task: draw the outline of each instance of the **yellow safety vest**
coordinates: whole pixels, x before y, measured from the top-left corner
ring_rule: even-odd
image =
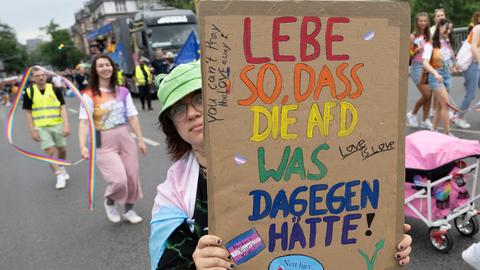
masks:
[[[147,65],[145,65],[146,69],[144,69],[147,74],[148,78],[146,79],[141,69],[141,65],[137,65],[135,71],[135,77],[136,81],[139,86],[143,86],[146,85],[147,80],[150,81],[152,80],[152,76],[150,71]]]
[[[61,116],[61,103],[57,98],[53,89],[52,84],[48,83],[45,86],[45,93],[42,95],[36,84],[33,85],[32,113],[33,125],[36,127],[40,127],[59,124],[63,123],[63,119]],[[27,88],[27,93],[28,97],[32,98],[32,93],[30,88]]]
[[[117,73],[117,84],[120,85],[124,85],[125,82],[124,81],[123,72],[120,70],[118,70]]]

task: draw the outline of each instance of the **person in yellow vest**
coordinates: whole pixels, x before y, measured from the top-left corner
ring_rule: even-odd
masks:
[[[117,72],[117,84],[120,86],[125,86],[125,81],[124,77],[123,72],[119,66],[120,65],[116,64],[115,65]]]
[[[149,67],[146,63],[148,59],[141,57],[138,61],[138,65],[136,65],[135,72],[135,78],[139,93],[142,109],[145,110],[145,100],[147,103],[148,110],[153,110],[151,103],[151,99],[150,88],[152,84],[152,75]]]
[[[41,148],[50,156],[57,156],[61,159],[66,159],[66,138],[70,133],[66,108],[64,98],[60,89],[55,89],[52,84],[47,83],[47,74],[41,67],[34,67],[32,70],[33,84],[27,88],[23,98],[23,109],[26,109],[27,122],[30,133],[33,140],[40,143]],[[70,177],[65,168],[56,164],[50,164],[50,167],[56,177],[56,189],[62,189],[66,187],[66,182]]]

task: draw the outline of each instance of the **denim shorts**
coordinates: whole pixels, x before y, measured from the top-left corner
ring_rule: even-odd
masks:
[[[423,69],[423,63],[419,62],[412,62],[410,68],[409,76],[413,81],[416,84],[414,85],[418,85],[420,82]]]
[[[448,92],[451,88],[452,83],[450,71],[448,66],[446,66],[442,68],[435,69],[443,79],[443,85],[446,89]],[[442,86],[435,78],[430,72],[428,75],[428,84],[432,91],[436,91],[437,90]]]

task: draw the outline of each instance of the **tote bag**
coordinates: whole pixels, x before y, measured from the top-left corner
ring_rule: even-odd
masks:
[[[462,45],[457,55],[456,61],[456,65],[459,71],[466,71],[471,64],[473,59],[473,57],[471,49],[471,44],[466,40],[465,40]]]

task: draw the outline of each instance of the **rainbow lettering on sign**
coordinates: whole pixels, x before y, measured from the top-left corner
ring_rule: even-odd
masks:
[[[235,103],[251,115],[251,131],[248,140],[257,146],[258,183],[266,188],[257,187],[249,193],[252,207],[248,220],[254,222],[270,219],[267,243],[269,252],[309,249],[316,246],[349,245],[357,243],[359,224],[363,222],[369,230],[363,235],[372,236],[371,226],[379,203],[381,179],[374,177],[366,179],[328,179],[327,157],[332,158],[331,139],[327,145],[325,138],[334,137],[340,139],[353,135],[361,120],[357,106],[366,90],[362,76],[366,65],[345,52],[340,52],[333,47],[344,40],[344,36],[338,33],[349,26],[351,19],[346,17],[330,17],[325,20],[311,16],[300,17],[282,16],[271,19],[271,33],[259,33],[255,27],[265,28],[265,18],[243,17],[243,51],[245,62],[238,77],[240,88],[235,90],[241,93]],[[278,141],[289,142],[290,146],[283,144],[283,154],[272,154],[269,148]],[[255,51],[251,46],[257,42],[268,43],[271,39],[271,51]],[[361,149],[365,159],[384,152],[387,147],[383,145],[380,150]],[[309,142],[307,151],[294,142],[305,139],[325,142],[315,145]],[[375,35],[373,30],[358,38],[373,42]],[[290,181],[300,181],[295,187],[285,188],[281,185]],[[289,33],[300,33],[296,42]],[[276,191],[270,187],[276,184],[281,186]],[[250,240],[241,244],[248,245]],[[238,166],[238,157],[234,156]],[[354,152],[350,151],[343,158]],[[367,144],[362,140],[362,146]]]

